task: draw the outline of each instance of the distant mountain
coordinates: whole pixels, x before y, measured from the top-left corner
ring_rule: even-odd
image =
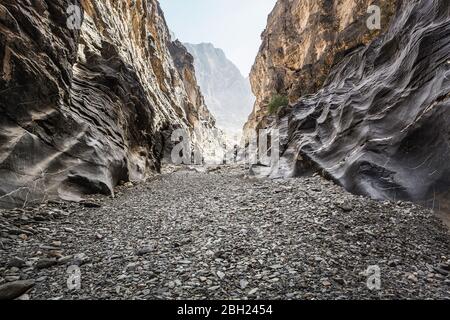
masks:
[[[211,43],[194,44],[184,43],[185,47],[194,57],[194,64],[196,71],[197,79],[209,109],[216,118],[218,127],[229,133],[240,132],[249,115],[252,110],[255,99],[251,91],[250,83],[248,78],[243,77],[239,70],[226,56],[222,49],[215,48]]]

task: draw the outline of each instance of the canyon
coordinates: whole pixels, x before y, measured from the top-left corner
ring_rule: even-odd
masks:
[[[268,165],[241,163],[202,165],[207,157],[220,158],[225,139],[220,128],[236,130],[247,108],[253,102],[245,79],[220,50],[210,44],[188,45],[172,37],[157,0],[2,0],[0,4],[0,251],[0,299],[201,299],[274,299],[278,300],[357,299],[450,299],[450,232],[435,211],[448,218],[450,175],[450,7],[447,0],[278,0],[270,15],[250,77],[251,89],[256,98],[244,129],[244,142],[259,128],[280,133],[280,161]],[[191,148],[176,155],[188,159],[198,150],[200,164],[173,163],[174,149],[180,141]],[[367,23],[376,15],[379,8],[380,26]],[[180,130],[187,133],[181,140],[172,135]],[[273,156],[275,140],[271,138],[269,149]],[[378,278],[374,286],[372,270]]]
[[[246,126],[246,130],[271,127],[281,129],[283,137],[281,167],[271,171],[270,176],[298,177],[316,172],[334,181],[349,191],[381,200],[410,200],[449,212],[450,166],[449,122],[450,118],[449,99],[450,51],[449,24],[450,8],[446,1],[398,1],[390,0],[373,2],[381,8],[381,30],[370,30],[367,26],[370,16],[367,10],[372,1],[348,1],[339,2],[293,1],[279,1],[269,18],[268,27],[263,35],[263,42],[251,74],[252,86],[257,97],[255,108]],[[281,107],[276,115],[269,114],[267,105],[274,94],[284,94],[289,100],[289,106]]]
[[[215,48],[211,43],[193,44],[185,43],[186,49],[194,56],[194,64],[200,88],[205,98],[207,106],[215,116],[217,126],[231,135],[239,135],[252,109],[255,99],[251,91],[249,79],[243,77],[239,70],[226,56],[222,49]]]
[[[0,106],[0,175],[2,183],[0,187],[0,201],[3,207],[44,202],[53,199],[80,200],[84,195],[93,193],[112,194],[115,186],[121,182],[144,180],[150,174],[160,169],[161,161],[171,156],[171,132],[175,129],[183,129],[190,133],[192,143],[202,148],[206,130],[215,128],[215,120],[206,107],[197,85],[192,63],[174,64],[189,58],[186,50],[170,50],[178,45],[170,43],[170,34],[157,1],[81,1],[71,15],[67,13],[73,1],[37,1],[33,6],[23,1],[7,0],[0,5],[1,17],[0,59],[3,65],[0,80],[2,95]],[[68,23],[74,21],[81,25],[69,28]]]

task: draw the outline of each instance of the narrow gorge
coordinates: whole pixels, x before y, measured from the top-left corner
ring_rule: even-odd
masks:
[[[450,165],[450,113],[449,104],[450,46],[449,23],[450,7],[448,1],[404,1],[385,0],[376,2],[381,10],[380,30],[370,31],[366,26],[368,19],[367,9],[373,1],[348,1],[336,6],[332,2],[300,1],[279,1],[269,19],[269,25],[263,36],[263,43],[252,72],[252,84],[258,99],[254,110],[246,126],[247,130],[269,126],[280,128],[285,139],[282,148],[282,168],[270,174],[289,177],[306,175],[312,172],[317,172],[341,185],[350,192],[382,200],[412,200],[449,213]],[[289,100],[289,106],[279,109],[277,116],[268,114],[266,106],[273,94],[284,94]]]
[[[228,59],[223,50],[214,47],[214,45],[209,43],[193,44],[185,43],[186,48],[194,56],[194,63],[202,93],[204,94],[208,107],[215,115],[217,122],[217,126],[230,135],[236,134],[240,134],[253,106],[255,99],[251,91],[249,79],[245,78],[237,67]]]
[[[249,81],[221,49],[209,43],[194,44],[174,36],[158,0],[0,0],[0,299],[209,300],[270,300],[450,299],[450,25],[449,0],[277,0],[267,22]],[[241,145],[228,145],[227,133],[243,130]]]
[[[114,187],[120,182],[144,180],[150,173],[159,171],[162,159],[171,157],[171,132],[176,128],[186,129],[192,136],[192,143],[202,145],[201,131],[215,127],[215,121],[205,105],[196,81],[192,63],[183,64],[183,60],[192,59],[184,48],[169,50],[177,45],[170,42],[170,35],[161,10],[157,1],[81,1],[77,7],[78,1],[37,1],[32,5],[26,1],[2,1],[1,7],[2,29],[0,41],[2,66],[1,80],[2,98],[0,105],[1,122],[0,169],[1,184],[0,189],[1,204],[13,206],[55,199],[80,200],[83,194],[113,194]]]

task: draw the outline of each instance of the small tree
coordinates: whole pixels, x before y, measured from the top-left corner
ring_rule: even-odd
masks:
[[[287,106],[289,104],[289,100],[287,96],[279,94],[277,94],[273,96],[269,104],[268,105],[268,110],[270,114],[273,114],[277,112],[279,108],[283,106]]]

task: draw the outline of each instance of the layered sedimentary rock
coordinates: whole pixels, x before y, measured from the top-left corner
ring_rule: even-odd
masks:
[[[187,50],[193,55],[195,68],[199,84],[204,95],[208,107],[217,119],[217,125],[224,130],[231,134],[242,131],[243,126],[251,111],[255,99],[251,91],[249,79],[243,77],[239,70],[226,56],[223,50],[214,47],[214,45],[209,43],[193,44],[185,43]]]
[[[396,8],[397,0],[334,0],[328,1],[306,0],[279,0],[269,16],[267,26],[262,35],[262,44],[251,71],[250,79],[253,92],[256,97],[256,102],[253,110],[245,126],[246,135],[256,129],[265,127],[269,121],[267,106],[274,94],[286,95],[292,103],[304,95],[314,93],[321,88],[332,66],[338,62],[345,55],[361,46],[365,46],[381,32],[386,29]],[[377,29],[369,30],[367,26],[367,19],[371,17],[372,11],[368,10],[370,5],[377,5],[381,10],[381,30]]]
[[[224,136],[223,131],[215,127],[216,121],[215,117],[210,113],[210,107],[206,105],[204,96],[197,81],[196,70],[194,66],[194,57],[190,54],[185,46],[180,41],[176,40],[169,44],[169,50],[179,74],[183,82],[187,95],[184,109],[186,110],[187,115],[190,126],[193,129],[191,134],[194,136],[195,140],[200,142],[191,148],[192,152],[198,152],[198,156],[202,157],[204,161],[221,163],[224,155]]]
[[[169,50],[170,35],[157,0],[114,1],[110,0],[39,0],[31,2],[23,0],[3,0],[0,5],[0,206],[20,205],[54,198],[77,199],[84,194],[93,193],[111,194],[118,181],[143,180],[148,173],[159,169],[162,157],[169,152],[170,136],[173,128],[184,128],[192,134],[194,143],[193,125],[199,123],[204,127],[213,127],[214,123],[203,104],[193,100],[191,84],[180,76]]]
[[[273,175],[296,176],[319,171],[354,193],[368,195],[377,199],[404,199],[424,202],[436,208],[448,206],[450,185],[450,8],[448,0],[415,0],[401,2],[386,32],[366,44],[359,45],[336,60],[328,73],[323,85],[316,93],[302,97],[291,105],[280,110],[276,124],[284,133],[280,170],[273,169]],[[262,83],[267,79],[262,75]],[[257,93],[261,86],[256,85]]]

